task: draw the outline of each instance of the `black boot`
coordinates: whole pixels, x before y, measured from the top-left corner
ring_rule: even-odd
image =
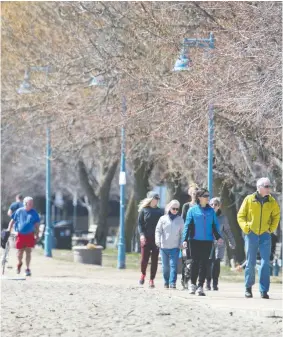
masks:
[[[205,290],[211,290],[211,280],[207,280],[206,283]]]
[[[213,282],[213,289],[214,291],[218,291],[219,290],[218,285],[218,279],[214,279]]]
[[[261,292],[261,298],[265,299],[269,299],[269,296],[267,292]]]
[[[253,296],[252,292],[252,288],[250,287],[251,288],[246,288],[245,295],[246,298],[252,298]]]

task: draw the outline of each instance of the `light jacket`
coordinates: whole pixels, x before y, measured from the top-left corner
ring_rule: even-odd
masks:
[[[214,239],[218,240],[221,236],[219,227],[219,223],[215,211],[208,204],[206,207],[202,207],[199,205],[195,205],[190,207],[188,211],[184,228],[183,237],[183,241],[187,241],[189,239],[204,241],[214,241]]]
[[[155,234],[155,244],[159,247],[165,249],[180,248],[182,243],[182,235],[184,226],[184,222],[181,216],[178,215],[177,217],[172,220],[171,219],[167,213],[166,215],[165,215],[161,217],[160,218],[156,227]]]
[[[274,232],[278,226],[280,218],[280,209],[278,204],[276,200],[270,195],[269,195],[261,201],[257,198],[257,192],[246,197],[243,202],[238,213],[237,218],[240,227],[245,234],[249,234],[251,230],[254,234],[260,235],[266,232]]]
[[[220,233],[223,239],[227,240],[229,243],[230,247],[234,247],[231,249],[235,249],[236,243],[228,221],[228,219],[226,215],[222,214],[222,212],[219,213],[220,209],[216,214],[217,215],[217,219],[219,223],[219,227]],[[216,259],[220,259],[221,261],[224,257],[225,249],[225,242],[222,243],[214,242],[215,256]]]

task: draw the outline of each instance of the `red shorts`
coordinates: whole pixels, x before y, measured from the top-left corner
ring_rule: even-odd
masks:
[[[24,234],[19,233],[17,234],[16,243],[16,249],[33,248],[35,245],[35,240],[34,233]]]

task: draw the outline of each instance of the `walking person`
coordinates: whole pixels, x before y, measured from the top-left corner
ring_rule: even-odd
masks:
[[[257,182],[257,191],[254,193],[247,196],[244,200],[237,215],[238,223],[245,235],[246,264],[245,273],[245,298],[253,298],[252,287],[255,283],[255,271],[257,252],[259,248],[261,259],[261,264],[259,270],[259,289],[261,294],[261,298],[268,299],[269,297],[268,293],[270,285],[270,273],[269,262],[271,251],[271,234],[277,229],[280,218],[280,209],[276,200],[270,195],[271,189],[271,184],[269,179],[264,177],[259,179]]]
[[[160,199],[159,194],[153,191],[149,191],[145,199],[141,201],[139,205],[138,228],[140,236],[141,252],[141,276],[139,282],[142,286],[145,280],[147,267],[150,255],[151,255],[151,265],[149,285],[150,288],[154,288],[154,281],[157,271],[159,250],[155,242],[155,230],[160,217],[164,214],[162,210],[158,207],[158,203]]]
[[[183,287],[183,289],[188,289],[188,283],[190,278],[191,260],[190,252],[188,248],[180,250],[180,256],[182,260],[182,273],[181,284]],[[188,190],[188,194],[190,199],[190,201],[184,204],[182,208],[182,217],[185,224],[187,213],[190,207],[196,204],[196,192],[198,188],[199,187],[195,184],[191,184]]]
[[[205,296],[203,288],[207,271],[207,266],[214,239],[216,239],[220,245],[223,241],[220,233],[218,220],[214,211],[209,205],[209,193],[207,189],[202,188],[196,191],[196,204],[189,209],[186,219],[183,235],[183,247],[185,248],[189,247],[192,259],[191,268],[191,275],[190,294],[195,294],[196,292],[200,296]],[[198,280],[198,288],[197,285],[197,278]]]
[[[23,203],[23,196],[21,194],[17,194],[19,195],[16,195],[16,201],[11,204],[8,210],[7,214],[10,218],[14,212],[18,209],[24,206]]]
[[[184,227],[184,222],[182,218],[178,213],[180,206],[179,200],[173,200],[165,207],[165,215],[161,216],[156,227],[155,234],[155,240],[156,246],[160,248],[162,262],[162,266],[164,282],[164,287],[169,288],[176,289],[177,271],[178,268],[179,252],[182,245],[182,235]]]
[[[188,190],[189,202],[185,203],[182,208],[182,217],[185,223],[186,219],[187,213],[190,207],[196,204],[196,192],[198,188],[199,187],[195,184],[191,184]]]
[[[220,273],[220,262],[223,260],[225,251],[225,242],[219,244],[218,242],[214,242],[210,256],[207,268],[206,290],[211,290],[211,279],[213,282],[212,287],[215,292],[219,290],[218,286],[218,282]],[[229,245],[231,249],[235,249],[235,240],[230,227],[227,216],[222,213],[221,207],[221,203],[219,198],[215,197],[210,200],[210,205],[216,213],[219,224],[219,228],[221,236],[228,241]]]
[[[14,213],[12,215],[12,219],[9,224],[8,231],[11,232],[15,224],[15,230],[17,233],[16,239],[17,259],[18,257],[17,273],[20,274],[22,265],[23,255],[25,251],[26,254],[26,270],[25,272],[26,276],[31,276],[30,264],[31,260],[31,252],[32,248],[34,248],[36,240],[38,240],[39,226],[40,219],[38,214],[34,208],[33,210],[33,198],[29,197],[25,197],[23,201],[24,207],[20,208]]]

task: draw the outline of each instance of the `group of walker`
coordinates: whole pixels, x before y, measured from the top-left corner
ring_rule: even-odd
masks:
[[[178,263],[179,257],[183,255],[182,278],[181,282],[184,289],[188,288],[190,294],[197,294],[205,297],[204,286],[206,290],[219,290],[218,283],[220,272],[220,263],[224,256],[225,246],[224,238],[228,243],[231,249],[235,249],[236,245],[226,216],[222,213],[220,199],[216,198],[209,199],[210,195],[207,189],[191,186],[188,192],[192,200],[184,205],[182,211],[182,216],[179,215],[180,205],[179,200],[172,200],[165,208],[165,215],[158,206],[159,194],[153,191],[148,192],[147,197],[139,204],[138,228],[140,233],[141,253],[141,276],[139,282],[142,286],[145,281],[147,265],[151,254],[151,263],[149,287],[154,288],[154,280],[157,272],[159,251],[161,256],[164,284],[165,288],[176,289]],[[259,249],[261,259],[261,264],[259,268],[259,287],[261,298],[269,299],[270,274],[269,261],[271,250],[271,234],[277,229],[280,218],[280,209],[276,199],[270,195],[271,184],[268,178],[262,178],[257,181],[257,191],[244,199],[237,216],[238,223],[244,234],[246,256],[245,281],[245,298],[253,298],[252,287],[255,283],[255,275],[256,257]],[[188,287],[188,277],[190,282]]]
[[[188,288],[191,295],[196,293],[200,296],[205,296],[204,285],[206,280],[206,290],[219,290],[218,281],[220,273],[220,261],[224,258],[225,244],[223,238],[228,242],[231,249],[235,249],[235,241],[229,226],[227,217],[222,214],[220,199],[216,198],[209,199],[210,195],[207,189],[192,186],[189,190],[191,201],[183,206],[182,216],[179,215],[180,205],[179,200],[173,200],[165,207],[165,213],[158,207],[159,195],[155,191],[148,192],[147,197],[139,204],[138,228],[140,233],[141,253],[141,276],[139,282],[142,286],[145,281],[147,266],[151,255],[151,262],[149,286],[153,289],[158,263],[158,257],[160,251],[162,261],[164,284],[165,288],[176,289],[178,261],[181,254],[183,258],[182,277],[181,282],[184,288]],[[237,216],[238,223],[244,234],[246,256],[245,267],[245,298],[253,298],[252,287],[255,283],[255,269],[258,250],[261,258],[261,263],[259,269],[259,287],[261,298],[269,299],[270,273],[269,261],[271,250],[271,236],[277,229],[280,218],[280,209],[278,203],[271,194],[271,184],[268,178],[262,178],[257,181],[257,191],[244,199]],[[12,218],[6,231],[1,231],[1,245],[4,249],[14,226],[17,233],[16,238],[16,245],[18,261],[17,274],[21,272],[23,254],[26,253],[26,276],[30,276],[31,251],[39,237],[39,215],[33,207],[33,198],[18,195],[15,202],[9,208],[8,215]]]

